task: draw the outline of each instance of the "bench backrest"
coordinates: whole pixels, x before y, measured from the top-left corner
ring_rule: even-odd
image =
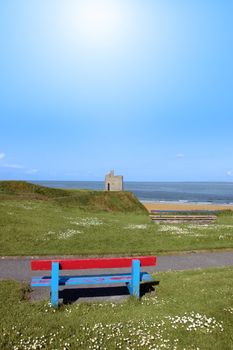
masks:
[[[39,260],[35,260],[31,261],[31,270],[52,270],[52,262],[59,262],[59,270],[72,270],[85,269],[89,269],[120,268],[127,268],[132,267],[132,260],[140,260],[140,266],[143,267],[156,266],[156,256],[144,256],[142,257],[135,257],[113,258],[106,258],[84,259],[61,259]]]

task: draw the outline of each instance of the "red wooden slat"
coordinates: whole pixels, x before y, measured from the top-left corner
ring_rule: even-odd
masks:
[[[137,257],[115,258],[106,258],[100,259],[102,258],[90,259],[69,259],[39,260],[35,260],[31,261],[31,270],[51,270],[52,262],[60,262],[60,270],[64,270],[87,269],[93,269],[98,268],[102,269],[107,268],[126,268],[132,266],[132,260],[140,260],[142,267],[149,266],[156,266],[156,256],[145,256],[143,257]]]

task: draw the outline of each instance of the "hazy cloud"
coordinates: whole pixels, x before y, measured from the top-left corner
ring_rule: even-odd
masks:
[[[24,166],[20,164],[1,163],[0,167],[1,166],[3,168],[15,170],[17,171],[18,169],[21,173],[28,174],[35,174],[40,170],[36,169],[32,169]],[[4,153],[0,153],[0,160],[4,158],[5,156],[5,154]]]
[[[3,167],[7,168],[16,169],[23,169],[25,168],[21,165],[17,164],[3,164]]]
[[[176,158],[184,158],[184,154],[180,153],[178,153],[177,155],[176,153]]]
[[[1,152],[0,153],[0,160],[4,158],[5,157],[5,153]]]
[[[228,172],[227,170],[227,175],[229,176],[233,176],[233,171],[229,170]]]
[[[40,170],[36,169],[29,169],[25,171],[25,174],[34,174],[38,172]]]

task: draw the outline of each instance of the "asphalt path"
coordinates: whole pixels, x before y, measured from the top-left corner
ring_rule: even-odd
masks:
[[[152,272],[175,271],[197,269],[216,267],[233,266],[233,251],[225,251],[223,252],[206,252],[190,253],[175,255],[157,255],[157,265],[152,268],[146,268],[146,271]],[[39,271],[31,271],[30,266],[30,260],[42,259],[42,257],[0,257],[0,280],[7,280],[9,279],[21,282],[30,282],[32,276],[44,275],[47,274]],[[68,302],[79,300],[87,300],[90,298],[93,300],[103,300],[108,299],[113,300],[120,299],[128,295],[126,287],[119,286],[107,288],[102,286],[96,286],[94,289],[87,286],[75,289],[69,288],[60,292],[60,297]],[[38,300],[50,297],[49,296],[49,288],[35,288],[32,294],[32,300]],[[103,273],[103,270],[95,269],[87,272],[86,270],[72,271],[72,275],[89,274],[98,274]],[[117,271],[113,269],[105,269],[104,273],[109,274]],[[122,269],[122,272],[126,272],[128,269]],[[79,258],[81,257],[72,256],[72,258]],[[52,257],[43,257],[43,259],[50,258]],[[57,259],[66,257],[55,257]]]

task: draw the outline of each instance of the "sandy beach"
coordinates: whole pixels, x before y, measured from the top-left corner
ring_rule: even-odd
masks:
[[[187,211],[200,210],[229,210],[227,209],[233,210],[233,205],[223,205],[213,204],[185,203],[171,203],[151,202],[145,202],[143,201],[142,203],[150,213],[151,210],[183,210]]]

